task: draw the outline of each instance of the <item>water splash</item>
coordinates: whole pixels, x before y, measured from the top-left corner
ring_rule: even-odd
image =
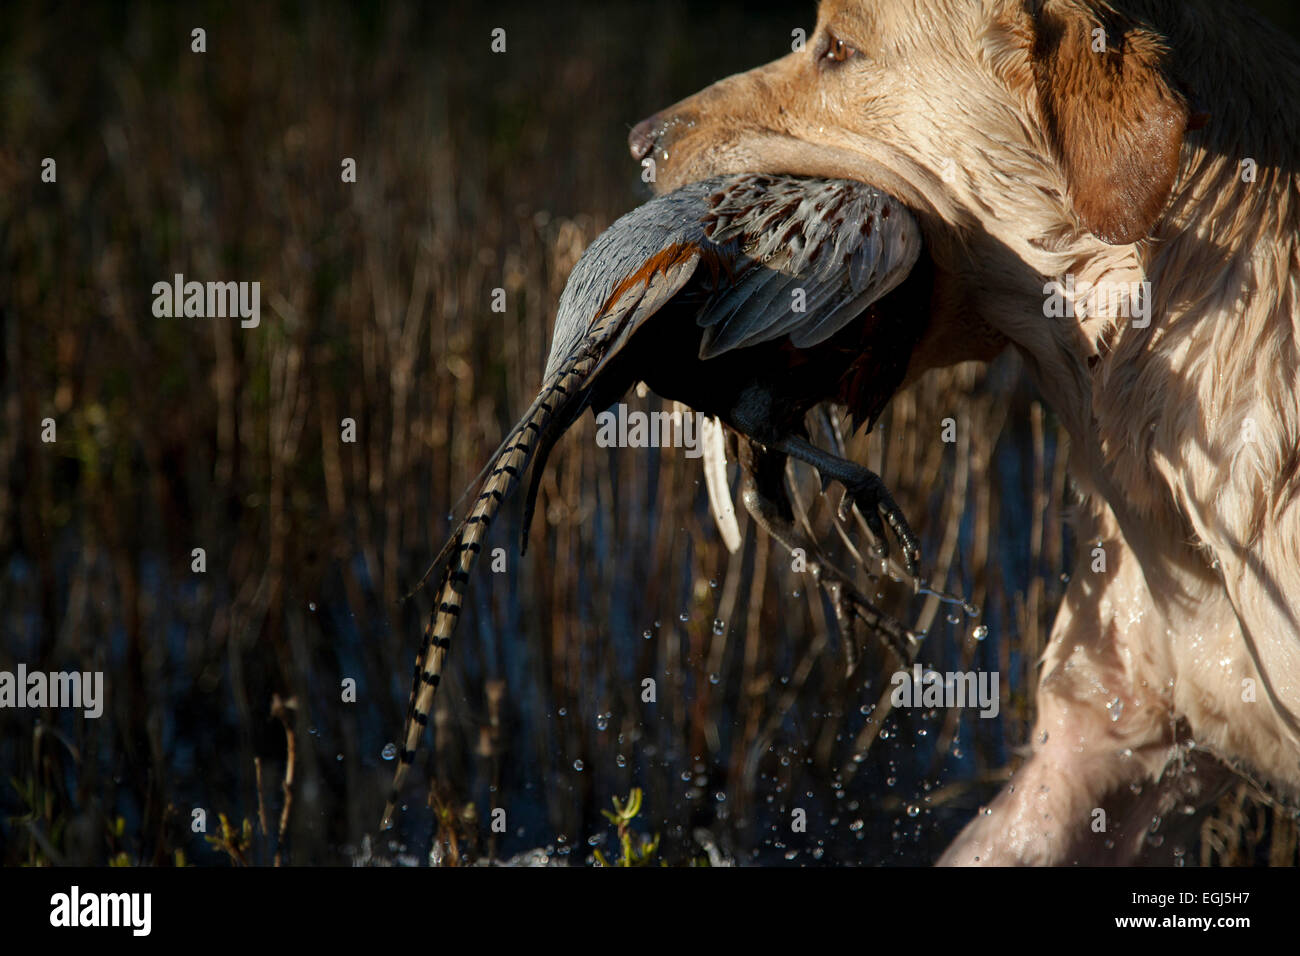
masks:
[[[917,583],[916,594],[937,598],[943,604],[960,607],[963,613],[972,618],[981,616],[981,607],[970,602],[963,596],[951,594],[931,587],[928,581],[923,580]],[[953,621],[954,615],[949,617],[949,621]]]

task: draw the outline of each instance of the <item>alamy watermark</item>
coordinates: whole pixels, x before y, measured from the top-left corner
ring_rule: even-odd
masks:
[[[108,927],[130,928],[134,936],[148,936],[151,931],[151,894],[147,892],[98,893],[81,891],[78,885],[72,885],[68,893],[57,893],[51,896],[50,925],[57,928]]]
[[[103,672],[54,672],[28,671],[25,664],[19,662],[16,672],[0,671],[0,708],[81,708],[87,718],[94,719],[100,717],[103,711]]]
[[[626,403],[618,403],[614,408],[599,413],[596,417],[597,428],[596,441],[599,447],[629,447],[634,448],[667,447],[684,448],[689,459],[702,456],[701,436],[706,415],[696,412],[648,412],[628,409]]]
[[[998,716],[1000,705],[998,672],[952,672],[942,673],[924,669],[917,663],[911,671],[896,671],[891,678],[891,705],[896,708],[978,707],[980,717],[991,718]]]
[[[153,315],[158,318],[189,317],[223,318],[238,317],[242,328],[256,328],[260,323],[260,281],[241,281],[213,282],[185,281],[183,274],[176,273],[172,282],[160,281],[153,285]]]
[[[1145,328],[1150,325],[1152,297],[1149,281],[1092,283],[1086,280],[1077,280],[1073,274],[1067,274],[1062,281],[1053,279],[1043,285],[1044,296],[1043,315],[1050,318],[1071,317],[1085,318],[1092,317],[1131,319],[1133,328]]]

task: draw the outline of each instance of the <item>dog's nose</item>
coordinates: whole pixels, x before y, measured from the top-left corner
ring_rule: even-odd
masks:
[[[630,151],[634,159],[640,161],[649,155],[654,148],[658,137],[658,130],[660,122],[660,114],[654,114],[637,124],[629,133],[628,142]]]

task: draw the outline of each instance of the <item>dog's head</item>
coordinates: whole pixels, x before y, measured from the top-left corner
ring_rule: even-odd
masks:
[[[982,319],[1036,356],[1052,351],[1030,319],[1042,317],[1042,277],[1087,270],[1090,260],[1122,265],[1157,223],[1169,199],[1189,118],[1188,102],[1168,69],[1166,43],[1139,11],[1128,15],[1098,0],[823,0],[815,30],[801,49],[762,67],[723,80],[641,122],[628,137],[634,158],[654,165],[654,187],[661,191],[717,173],[753,171],[858,179],[885,189],[915,210],[942,278],[938,307]],[[1068,350],[1086,356],[1092,346],[1081,340]],[[1068,333],[1086,339],[1086,328]]]

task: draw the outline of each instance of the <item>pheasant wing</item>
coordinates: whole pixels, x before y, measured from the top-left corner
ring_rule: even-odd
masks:
[[[706,329],[699,356],[705,359],[788,335],[795,347],[808,348],[824,342],[903,281],[918,259],[921,247],[920,231],[913,217],[894,198],[861,183],[847,189],[842,182],[811,183],[757,176],[731,182],[710,197],[713,210],[705,222],[705,234],[714,244],[737,243],[749,263],[734,270],[735,282],[717,291],[700,312],[698,323]]]

